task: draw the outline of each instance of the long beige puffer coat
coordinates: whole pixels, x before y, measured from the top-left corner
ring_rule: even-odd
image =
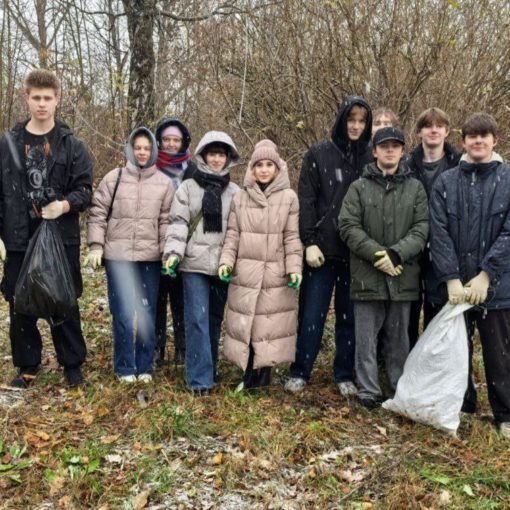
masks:
[[[94,194],[88,220],[88,244],[91,249],[99,247],[103,248],[103,255],[106,260],[127,261],[160,261],[163,250],[165,234],[169,221],[169,214],[174,192],[171,180],[156,168],[154,164],[142,170],[129,160],[122,171],[121,178],[113,204],[111,217],[108,222],[106,220],[119,170],[115,169],[105,175]],[[130,135],[129,145],[136,135],[146,128],[139,128]],[[133,159],[132,151],[126,149],[127,158]],[[149,131],[154,148],[157,142]],[[155,159],[154,153],[149,164],[153,163]]]
[[[296,193],[291,189],[286,164],[280,159],[280,170],[276,178],[263,192],[254,180],[251,165],[247,170],[244,182],[244,189],[233,198],[227,232],[219,264],[233,267],[232,280],[229,287],[224,345],[225,357],[245,371],[247,366],[250,342],[254,351],[253,369],[294,361],[297,323],[298,293],[287,286],[289,273],[302,273],[302,246],[299,235],[299,203]]]

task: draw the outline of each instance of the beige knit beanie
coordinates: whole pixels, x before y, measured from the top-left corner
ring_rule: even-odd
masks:
[[[250,165],[252,169],[258,161],[263,160],[271,160],[279,169],[280,163],[280,157],[277,151],[277,146],[272,141],[268,139],[264,139],[256,144],[250,160]]]

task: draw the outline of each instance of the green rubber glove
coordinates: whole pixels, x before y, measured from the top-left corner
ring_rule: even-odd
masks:
[[[218,275],[221,281],[225,283],[230,283],[231,279],[231,277],[232,267],[224,264],[219,267],[218,271]]]
[[[164,275],[168,275],[172,278],[176,278],[177,274],[176,270],[178,265],[181,261],[177,255],[171,255],[167,257],[163,256],[163,266],[160,272]]]
[[[299,289],[302,281],[302,275],[297,273],[291,273],[287,276],[289,276],[289,280],[290,280],[287,286],[290,288],[297,289],[295,290]]]

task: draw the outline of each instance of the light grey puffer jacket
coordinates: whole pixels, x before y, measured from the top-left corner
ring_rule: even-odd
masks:
[[[227,185],[222,194],[222,232],[204,232],[202,217],[188,242],[187,239],[190,226],[202,210],[202,201],[205,190],[192,178],[183,182],[178,189],[172,204],[170,214],[170,223],[166,233],[165,256],[177,255],[181,261],[178,269],[184,272],[193,272],[211,275],[217,274],[221,252],[225,237],[232,198],[241,189],[236,184],[231,182]],[[229,146],[231,151],[230,160],[227,166],[219,175],[226,175],[239,161],[239,156],[236,148],[231,138],[225,133],[218,131],[209,131],[200,141],[195,151],[195,160],[200,171],[217,174],[207,166],[201,154],[204,148],[212,142],[221,142]]]
[[[170,207],[174,193],[174,188],[170,180],[156,168],[157,148],[155,138],[147,128],[140,127],[132,132],[126,145],[127,164],[122,170],[121,178],[113,204],[111,218],[106,220],[113,195],[119,169],[112,170],[103,178],[93,196],[88,223],[88,244],[91,249],[99,247],[103,248],[103,257],[108,260],[137,261],[156,261],[160,260],[164,245],[164,237],[168,222]],[[152,155],[144,168],[138,167],[132,151],[132,142],[137,135],[143,133],[152,140]]]

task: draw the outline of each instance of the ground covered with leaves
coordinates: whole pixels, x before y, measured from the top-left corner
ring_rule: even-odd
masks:
[[[30,390],[12,390],[7,385],[15,373],[11,362],[8,335],[9,322],[6,303],[0,303],[0,355],[3,362],[0,383],[0,509],[202,509],[377,509],[381,508],[408,509],[510,509],[510,443],[498,437],[489,414],[478,351],[476,361],[481,403],[477,415],[463,418],[458,440],[381,410],[370,412],[340,397],[332,382],[332,323],[329,319],[323,347],[310,386],[298,397],[283,393],[286,366],[274,374],[272,387],[257,394],[235,391],[242,374],[225,361],[220,362],[221,382],[209,397],[193,397],[185,391],[182,369],[169,364],[158,370],[153,385],[120,386],[111,370],[111,336],[104,273],[84,269],[85,291],[80,303],[89,351],[88,361],[84,368],[88,385],[76,390],[66,389],[44,324],[44,369]]]

